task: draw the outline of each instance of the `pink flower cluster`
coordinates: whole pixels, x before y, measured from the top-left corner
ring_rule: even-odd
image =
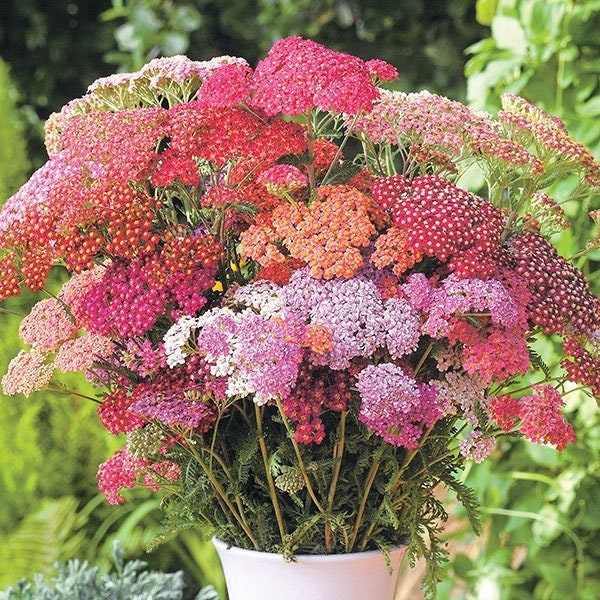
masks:
[[[411,449],[417,448],[424,429],[432,427],[443,415],[438,409],[435,399],[435,391],[426,384],[419,384],[399,367],[391,363],[384,363],[377,365],[371,365],[362,370],[357,377],[357,386],[361,399],[359,419],[389,443]]]
[[[380,95],[372,80],[372,72],[387,79],[394,78],[394,73],[387,65],[384,69],[380,63],[367,64],[354,56],[330,50],[317,43],[297,37],[289,37],[275,43],[264,60],[257,65],[254,78],[255,88],[253,104],[272,116],[281,113],[289,115],[299,115],[315,106],[324,111],[355,114],[361,111],[370,111],[374,100]]]
[[[532,386],[533,393],[517,400],[510,396],[497,396],[490,402],[491,415],[504,431],[509,431],[516,426],[527,439],[537,443],[554,444],[560,451],[569,443],[575,441],[575,435],[573,427],[570,423],[566,422],[560,410],[563,405],[563,399],[557,390],[549,386],[537,386]]]

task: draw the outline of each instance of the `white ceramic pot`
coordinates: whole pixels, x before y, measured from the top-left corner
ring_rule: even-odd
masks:
[[[222,564],[230,600],[394,600],[398,574],[407,547],[401,547],[390,552],[392,574],[388,570],[383,554],[377,550],[357,553],[328,555],[297,555],[295,562],[286,562],[281,555],[231,547],[217,539],[212,539]]]

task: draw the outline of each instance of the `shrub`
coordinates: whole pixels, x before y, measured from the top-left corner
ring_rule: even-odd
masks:
[[[119,543],[115,542],[113,550],[114,571],[100,576],[98,567],[91,566],[87,561],[72,560],[67,563],[56,563],[57,574],[49,581],[42,575],[36,575],[33,582],[22,579],[15,588],[11,587],[0,593],[0,600],[177,600],[182,600],[185,586],[183,572],[167,573],[155,571],[148,571],[146,562],[137,560],[124,562],[123,551]],[[196,600],[218,600],[218,596],[212,587],[207,587],[197,594]]]

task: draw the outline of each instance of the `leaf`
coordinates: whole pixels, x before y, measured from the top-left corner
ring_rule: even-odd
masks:
[[[133,25],[128,23],[121,26],[116,29],[114,35],[118,43],[120,49],[126,52],[134,52],[140,45],[141,41]]]
[[[79,548],[82,541],[81,536],[77,534],[78,519],[76,511],[78,501],[70,496],[56,500],[45,500],[38,511],[28,516],[22,523],[17,530],[3,540],[0,550],[0,564],[4,567],[10,566],[10,569],[4,570],[0,579],[0,584],[9,584],[18,576],[31,576],[37,572],[48,573],[55,561]]]
[[[519,21],[515,18],[504,16],[496,16],[491,25],[492,35],[498,47],[502,49],[510,50],[516,55],[524,57],[527,50],[527,39],[524,31]]]
[[[454,556],[453,562],[453,567],[456,573],[461,577],[465,579],[469,579],[470,572],[472,572],[474,568],[473,561],[465,554],[459,553]]]
[[[539,520],[535,520],[532,525],[532,532],[537,543],[542,546],[545,546],[558,537],[563,531],[563,527],[560,522],[560,516],[557,509],[551,505],[544,505],[538,514],[542,518]]]
[[[198,594],[194,600],[220,600],[220,597],[214,587],[209,585],[209,586],[203,588]]]
[[[132,10],[130,20],[133,24],[134,29],[141,33],[153,33],[158,32],[161,28],[161,21],[156,15],[153,9],[143,6],[139,4],[135,4]]]
[[[179,7],[175,7],[170,19],[173,29],[190,32],[198,29],[203,23],[203,17],[193,6],[180,6]]]
[[[493,20],[496,10],[497,0],[477,0],[476,7],[476,20],[482,25],[486,26],[490,26]]]
[[[166,56],[172,56],[185,53],[189,46],[189,39],[187,35],[176,32],[170,32],[165,35],[162,42],[162,47]]]
[[[600,113],[600,96],[597,96],[584,103],[577,106],[576,109],[578,115],[585,118],[592,118],[597,117]]]

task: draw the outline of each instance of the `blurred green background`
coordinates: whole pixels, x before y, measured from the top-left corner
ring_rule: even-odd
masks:
[[[522,95],[562,118],[573,135],[600,156],[600,0],[397,0],[388,3],[372,0],[151,0],[4,0],[0,23],[0,203],[10,196],[45,159],[42,122],[71,99],[83,95],[90,82],[115,71],[132,71],[156,56],[185,54],[198,61],[225,54],[243,56],[254,66],[275,40],[288,35],[301,35],[365,59],[380,57],[397,66],[401,76],[395,87],[408,92],[427,89],[493,112],[499,105],[499,94],[508,91]],[[93,404],[40,392],[30,398],[0,396],[0,589],[37,572],[50,572],[54,561],[78,557],[108,569],[114,538],[120,539],[128,557],[143,557],[155,569],[186,572],[190,597],[204,584],[213,583],[222,591],[222,581],[213,551],[196,532],[188,532],[146,554],[160,522],[159,498],[140,492],[131,493],[125,506],[109,507],[96,490],[95,469],[121,444],[100,427]],[[563,452],[512,442],[496,460],[469,469],[464,478],[480,491],[487,523],[484,536],[474,540],[457,510],[449,528],[451,559],[439,598],[596,600],[600,581],[600,424],[596,402],[585,395],[570,395],[566,410],[580,432],[578,442]],[[0,317],[0,376],[20,347],[17,332],[19,319],[41,295],[30,294],[5,302]],[[590,234],[589,208],[600,206],[597,198],[569,210],[576,225],[555,241],[566,257]],[[598,293],[600,289],[597,255],[585,268]],[[557,193],[568,196],[569,182]],[[85,383],[74,378],[70,383],[83,388]],[[60,273],[50,285],[60,286]]]

